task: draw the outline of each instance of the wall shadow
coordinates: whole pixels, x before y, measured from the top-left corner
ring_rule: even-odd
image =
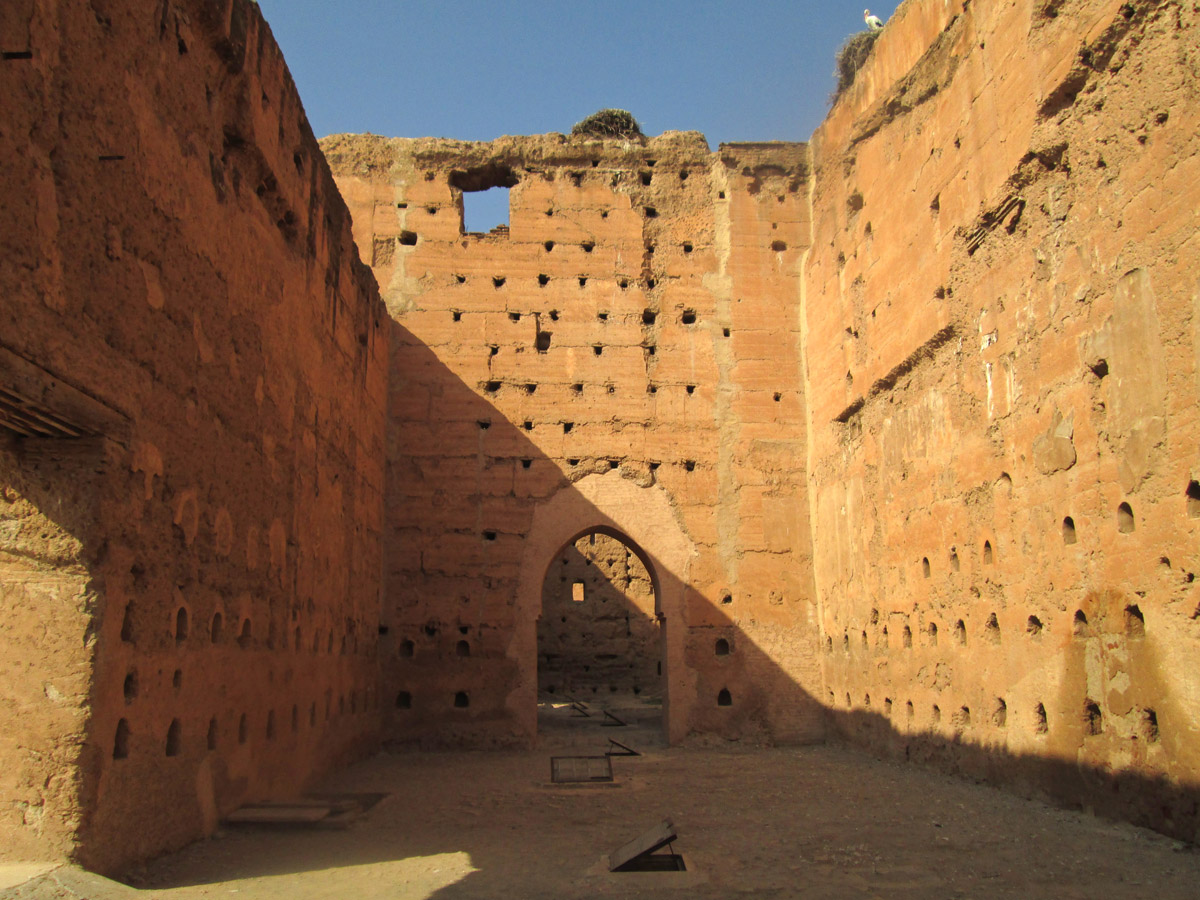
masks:
[[[580,700],[604,704],[618,697],[661,702],[663,643],[652,576],[633,547],[622,536],[593,532],[563,546],[543,583],[541,613],[538,620],[538,680],[539,702]]]
[[[673,743],[695,732],[785,742],[820,739],[824,726],[821,706],[745,635],[733,616],[708,600],[688,576],[697,549],[680,525],[670,497],[647,459],[595,455],[584,442],[573,446],[560,421],[568,415],[527,392],[516,409],[502,410],[477,386],[468,385],[407,329],[393,320],[390,395],[387,549],[381,662],[384,696],[394,699],[383,728],[389,748],[529,747],[536,737],[537,627],[546,573],[561,550],[591,531],[618,536],[641,560],[653,579],[664,644],[663,687]],[[561,456],[542,451],[552,431]],[[498,391],[523,391],[522,385],[502,385]]]
[[[641,460],[578,457],[575,464],[542,452],[525,427],[456,375],[406,329],[392,322],[392,371],[387,569],[380,649],[385,744],[393,753],[448,748],[530,748],[537,742],[526,726],[537,719],[537,613],[520,605],[521,583],[537,584],[538,606],[552,560],[579,537],[594,531],[616,535],[644,560],[655,587],[664,616],[664,685],[668,703],[685,710],[677,743],[698,735],[721,736],[748,748],[790,743],[817,728],[887,759],[910,761],[952,775],[988,782],[1021,795],[1142,825],[1183,840],[1194,840],[1200,820],[1200,788],[974,743],[969,730],[953,736],[903,731],[892,715],[832,710],[799,685],[740,626],[736,617],[705,599],[686,571],[664,565],[662,551],[639,535],[650,504],[617,510],[599,507],[587,497],[595,484],[619,483],[650,498],[660,486]],[[263,835],[263,852],[252,859],[225,863],[214,882],[382,863],[420,856],[467,852],[474,872],[431,895],[441,899],[476,897],[513,875],[513,857],[493,840],[477,841],[469,828],[447,836],[371,828],[370,817],[351,836]],[[549,509],[554,500],[571,514],[540,531],[556,536],[532,556],[524,545],[539,508]],[[168,858],[160,874],[151,866],[150,879],[158,889],[213,882],[181,879]],[[304,851],[273,852],[291,841]],[[375,786],[402,795],[403,784]],[[597,753],[607,736],[597,729]],[[513,757],[500,752],[497,765]]]

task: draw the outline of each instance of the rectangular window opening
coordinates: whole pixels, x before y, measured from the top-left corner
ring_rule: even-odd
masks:
[[[575,581],[572,585],[572,601],[578,603],[583,603],[585,600],[585,585],[583,581]]]
[[[471,234],[491,234],[500,235],[507,234],[509,226],[509,203],[510,189],[505,187],[495,187],[486,190],[463,193],[463,232]]]
[[[450,173],[449,182],[451,187],[461,192],[462,214],[462,228],[464,234],[507,236],[510,218],[510,189],[518,183],[518,179],[511,167],[498,163],[490,163],[483,166],[462,171],[455,170]]]

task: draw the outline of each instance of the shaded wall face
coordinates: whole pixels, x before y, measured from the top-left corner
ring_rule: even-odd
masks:
[[[813,529],[828,701],[860,740],[1108,810],[1191,839],[1197,822],[1187,791],[1200,780],[1195,627],[1196,516],[1188,492],[1197,472],[1197,232],[1197,13],[1188,4],[1080,2],[1047,15],[1043,4],[907,4],[884,31],[867,66],[815,136],[814,246],[807,272],[806,344],[812,416]]]
[[[661,628],[656,616],[654,588],[646,567],[624,543],[606,534],[584,536],[562,551],[547,573],[543,588],[541,616],[538,621],[538,690],[551,697],[567,695],[580,699],[596,698],[601,701],[613,695],[635,695],[645,700],[660,700],[663,651]]]
[[[817,685],[803,479],[803,396],[798,384],[798,264],[807,242],[806,151],[801,145],[735,145],[712,155],[700,136],[672,133],[639,144],[548,136],[503,139],[487,144],[334,135],[322,142],[354,217],[357,245],[376,273],[396,325],[391,365],[386,616],[394,651],[385,666],[399,707],[390,726],[393,739],[477,744],[528,740],[534,696],[536,608],[516,609],[518,565],[534,512],[552,496],[609,473],[669,494],[674,514],[697,549],[687,571],[669,574],[687,585],[689,600],[664,626],[683,629],[681,671],[664,676],[706,711],[726,686],[736,698],[736,712],[687,722],[685,730],[771,728],[782,740],[813,736],[821,727],[811,705],[783,702],[797,684]],[[460,188],[511,182],[509,230],[487,235],[463,235]],[[716,665],[712,632],[733,629],[770,648],[763,671]],[[599,523],[594,520],[564,523],[558,547]],[[468,632],[473,646],[469,664],[456,660],[453,646]],[[468,708],[454,706],[461,692],[470,694]]]
[[[0,131],[0,192],[6,198],[0,230],[0,384],[5,401],[5,529],[0,540],[10,596],[0,660],[26,665],[21,710],[6,709],[0,733],[37,736],[30,744],[5,742],[0,767],[21,781],[13,795],[24,816],[4,812],[0,853],[35,846],[50,855],[72,845],[83,863],[102,870],[183,844],[213,828],[219,815],[244,801],[293,794],[333,763],[372,744],[375,728],[386,342],[372,276],[354,257],[349,220],[308,127],[288,73],[256,6],[246,2],[52,4],[3,4],[4,50],[5,127]],[[40,439],[26,417],[7,415],[11,405],[62,418],[103,441],[84,482],[37,460],[72,457],[74,438]],[[20,523],[41,518],[50,537],[30,532]],[[74,548],[63,560],[55,556],[59,533]],[[52,740],[56,751],[44,757],[35,748]]]

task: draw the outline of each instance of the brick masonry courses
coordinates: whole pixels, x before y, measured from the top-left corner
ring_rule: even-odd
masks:
[[[401,703],[388,728],[392,740],[430,745],[527,743],[534,736],[538,649],[534,631],[543,577],[556,553],[599,524],[629,539],[628,519],[647,514],[652,494],[684,545],[679,563],[649,560],[653,578],[678,583],[674,610],[660,589],[668,734],[673,741],[702,730],[800,740],[822,736],[811,580],[802,527],[808,506],[802,477],[804,402],[799,386],[798,264],[807,245],[807,149],[795,144],[731,144],[712,154],[698,133],[669,133],[644,143],[545,136],[501,139],[490,144],[335,135],[322,143],[353,216],[360,251],[373,266],[393,319],[385,617],[398,656],[384,659],[385,679]],[[561,492],[584,497],[583,483],[615,480],[627,488],[600,491],[616,508],[583,503],[549,535],[549,553],[525,563],[537,508]],[[509,227],[486,235],[463,233],[463,189],[510,185]],[[736,633],[741,654],[717,657],[716,640]],[[453,659],[464,632],[476,639],[469,663]],[[537,583],[537,597],[527,607],[519,595],[521,578]],[[653,528],[639,551],[652,558],[660,552]]]

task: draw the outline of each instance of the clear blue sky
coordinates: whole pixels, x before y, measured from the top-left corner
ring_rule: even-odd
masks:
[[[260,5],[285,54],[316,135],[368,131],[389,136],[490,140],[504,134],[568,133],[574,123],[602,107],[628,108],[651,136],[667,130],[703,131],[713,149],[722,141],[806,140],[824,116],[833,84],[834,52],[847,36],[864,28],[862,0],[692,0],[341,0],[260,0]],[[898,4],[894,0],[870,8],[885,20]]]

